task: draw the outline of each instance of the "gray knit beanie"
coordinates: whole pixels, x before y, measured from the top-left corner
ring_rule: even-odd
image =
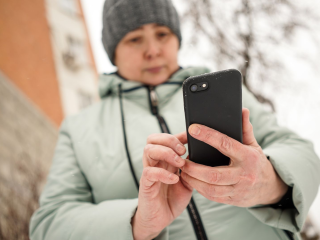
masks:
[[[181,46],[181,37],[179,17],[175,8],[170,0],[106,0],[103,9],[103,19],[102,42],[112,64],[115,65],[114,60],[114,54],[117,45],[124,36],[129,32],[147,23],[155,23],[162,24],[168,27],[177,35],[179,42],[179,46]]]

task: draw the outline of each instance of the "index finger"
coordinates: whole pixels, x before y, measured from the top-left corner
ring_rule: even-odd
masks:
[[[223,154],[231,158],[232,159],[236,159],[240,160],[245,159],[247,150],[246,146],[245,146],[239,142],[232,138],[218,131],[203,125],[199,124],[192,124],[188,129],[191,136],[210,145],[215,148]]]
[[[222,166],[216,167],[204,166],[206,165],[199,164],[186,159],[185,161],[185,165],[181,167],[181,170],[194,178],[210,184],[221,185],[231,185],[236,184],[240,181],[241,173],[241,168],[239,167]]]

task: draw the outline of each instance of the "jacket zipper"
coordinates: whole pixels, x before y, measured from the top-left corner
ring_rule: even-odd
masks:
[[[283,230],[286,235],[286,236],[289,238],[287,239],[294,240],[294,236],[293,233],[287,230]]]
[[[196,235],[198,240],[207,240],[207,237],[203,226],[202,221],[194,201],[192,196],[191,199],[187,207],[188,212]],[[158,100],[157,95],[155,91],[154,86],[148,86],[149,98],[150,106],[152,114],[156,116],[158,120],[162,133],[170,133],[169,129],[163,117],[159,115],[158,110]]]

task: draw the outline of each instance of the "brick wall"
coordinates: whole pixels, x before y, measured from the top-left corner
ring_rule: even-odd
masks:
[[[58,82],[56,74],[51,44],[49,27],[47,22],[45,4],[44,0],[34,0],[30,1],[20,0],[0,0],[0,70],[8,76],[12,82],[26,94],[32,101],[38,105],[47,116],[52,119],[56,126],[59,126],[63,118],[63,113],[62,109]]]

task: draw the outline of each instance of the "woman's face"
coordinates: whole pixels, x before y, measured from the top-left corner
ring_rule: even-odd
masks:
[[[114,61],[120,75],[129,80],[141,82],[150,85],[157,85],[166,81],[172,73],[178,70],[179,67],[177,61],[179,46],[179,42],[177,36],[166,26],[151,23],[143,25],[139,28],[128,33],[121,39],[115,50],[115,56]]]

